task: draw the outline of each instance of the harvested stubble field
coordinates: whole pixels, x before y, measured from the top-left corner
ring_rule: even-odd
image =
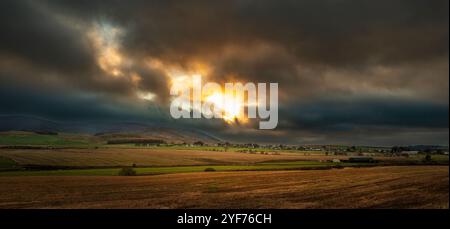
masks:
[[[349,156],[303,155],[303,153],[279,152],[275,154],[247,153],[235,152],[231,151],[227,152],[201,150],[153,148],[99,148],[96,149],[0,149],[0,157],[9,159],[14,161],[19,165],[24,165],[64,167],[106,167],[129,166],[135,164],[140,167],[161,166],[179,166],[202,165],[243,165],[275,161],[323,161],[335,159],[348,159]],[[391,157],[384,157],[376,156],[375,159],[385,162],[394,162],[398,161],[407,162],[412,162],[422,160],[423,156],[415,158]],[[448,156],[441,160],[448,161]]]
[[[79,167],[100,166],[104,167],[119,166],[129,166],[135,163],[139,166],[167,166],[190,165],[227,164],[242,164],[255,163],[267,161],[312,160],[339,158],[348,158],[346,157],[304,156],[300,154],[282,152],[276,155],[254,154],[234,152],[223,152],[195,150],[150,149],[104,148],[98,149],[42,149],[36,150],[16,149],[18,150],[4,149],[0,150],[0,156],[14,160],[20,165],[67,166]]]
[[[329,170],[295,171],[239,172],[227,172],[172,174],[152,176],[124,177],[55,177],[51,176],[33,177],[0,177],[0,208],[449,208],[449,166],[398,166],[394,167],[350,168]]]

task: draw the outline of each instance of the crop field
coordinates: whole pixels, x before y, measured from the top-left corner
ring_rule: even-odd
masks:
[[[71,134],[44,135],[25,132],[0,133],[0,208],[448,208],[449,199],[449,178],[448,155],[432,155],[428,162],[424,162],[424,155],[387,157],[380,153],[373,156],[377,163],[365,162],[351,163],[347,161],[351,156],[328,155],[323,151],[274,150],[266,148],[252,148],[174,145],[146,146],[130,144],[106,144],[104,140],[96,137]],[[123,167],[133,171],[132,175],[122,175]]]
[[[51,135],[37,134],[26,132],[14,131],[16,132],[0,132],[0,145],[9,145],[32,146],[43,146],[66,147],[85,147],[97,145],[99,143],[94,141],[91,137],[80,135],[71,134]]]
[[[288,170],[326,169],[349,167],[359,167],[368,166],[367,164],[347,163],[316,162],[298,161],[297,162],[287,163],[260,163],[252,165],[223,165],[177,166],[155,167],[144,167],[132,168],[136,171],[137,175],[154,175],[172,173],[180,173],[201,172],[209,170],[216,171],[265,171]],[[119,174],[120,168],[96,168],[94,169],[65,169],[43,170],[35,171],[23,170],[9,171],[0,173],[0,176],[116,176]]]
[[[82,148],[80,149],[74,148],[72,149],[41,149],[37,150],[23,149],[0,149],[0,157],[6,158],[14,161],[20,165],[52,166],[57,167],[78,167],[82,168],[91,167],[108,167],[129,166],[134,165],[138,167],[159,166],[179,166],[202,165],[244,165],[267,162],[312,161],[323,161],[335,159],[346,160],[348,156],[305,155],[302,153],[280,152],[273,154],[249,153],[196,150],[186,149],[182,150],[162,148],[101,148],[96,149]],[[423,155],[409,158],[389,157],[374,157],[375,159],[387,162],[417,162],[423,159]],[[448,156],[436,155],[432,157],[437,161],[448,163]]]
[[[137,175],[154,175],[172,173],[181,173],[202,172],[206,170],[219,171],[266,171],[289,170],[324,169],[351,167],[362,167],[386,165],[408,165],[420,162],[421,157],[404,158],[392,157],[374,157],[381,162],[377,164],[366,163],[330,162],[334,159],[346,160],[347,156],[305,155],[300,153],[284,152],[279,152],[275,154],[263,153],[252,153],[213,151],[188,149],[181,150],[166,148],[115,148],[109,147],[107,148],[24,149],[0,149],[0,176],[117,176],[122,167],[133,167]],[[435,162],[448,165],[448,157],[436,155],[432,158]]]
[[[352,168],[325,170],[293,171],[276,171],[206,172],[171,174],[152,176],[121,177],[107,176],[42,176],[0,177],[0,208],[449,208],[449,166],[396,166],[392,167]]]
[[[286,153],[280,153],[276,155],[240,153],[236,152],[222,152],[199,150],[183,150],[161,149],[136,149],[132,148],[128,149],[120,148],[101,148],[99,149],[63,149],[19,150],[0,149],[0,156],[6,157],[11,159],[22,165],[70,166],[77,166],[81,167],[92,166],[130,166],[133,164],[140,166],[164,166],[187,165],[226,164],[245,164],[269,161],[315,160],[325,159],[325,156],[304,156],[300,154]],[[348,158],[346,157],[332,157],[335,158]]]

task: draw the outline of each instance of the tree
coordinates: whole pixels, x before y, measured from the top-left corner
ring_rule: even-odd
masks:
[[[203,146],[204,144],[205,143],[201,141],[197,141],[193,143],[195,146]]]
[[[136,176],[136,172],[133,168],[127,167],[126,168],[122,168],[119,172],[118,175],[121,176]]]
[[[427,154],[424,159],[425,162],[431,162],[432,160],[432,158],[430,154]]]

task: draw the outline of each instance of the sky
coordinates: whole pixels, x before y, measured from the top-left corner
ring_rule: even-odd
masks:
[[[2,0],[0,4],[0,115],[30,115],[58,121],[126,121],[157,124],[198,129],[231,141],[278,142],[296,144],[345,144],[368,145],[449,144],[449,0],[380,0],[327,0],[271,1],[267,0],[187,1],[91,1]],[[169,114],[171,84],[180,76],[199,74],[206,80],[219,83],[232,82],[279,83],[279,124],[274,130],[259,130],[255,122],[239,122],[229,123],[218,119],[174,120]]]

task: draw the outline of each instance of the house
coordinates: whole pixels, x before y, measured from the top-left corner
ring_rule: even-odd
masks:
[[[368,157],[372,156],[376,156],[376,154],[374,153],[370,153],[364,152],[366,153],[361,153],[362,156],[368,156]]]
[[[411,156],[418,155],[419,151],[403,151],[399,154],[402,156],[408,157]]]

